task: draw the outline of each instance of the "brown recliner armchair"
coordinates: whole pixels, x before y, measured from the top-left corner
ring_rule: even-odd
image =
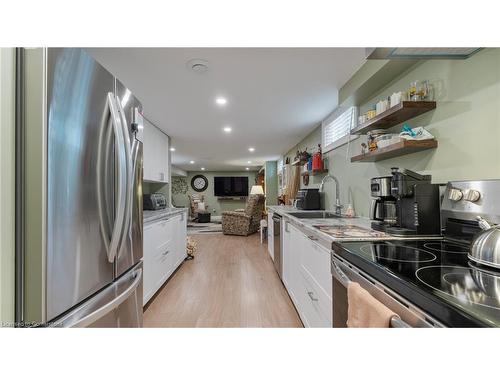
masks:
[[[264,208],[265,197],[262,195],[251,195],[248,199],[246,207],[243,212],[235,211],[226,211],[222,213],[222,228],[223,234],[230,235],[234,235],[247,236],[256,232],[259,230],[260,222]]]

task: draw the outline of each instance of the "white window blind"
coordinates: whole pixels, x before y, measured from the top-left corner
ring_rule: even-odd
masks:
[[[327,152],[348,142],[349,138],[350,130],[355,127],[356,123],[355,123],[357,115],[357,108],[353,106],[354,107],[338,107],[328,118],[323,121],[322,128],[322,140],[323,152]]]

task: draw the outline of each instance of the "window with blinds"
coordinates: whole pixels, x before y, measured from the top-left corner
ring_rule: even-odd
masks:
[[[328,118],[323,121],[322,126],[322,140],[323,152],[327,152],[348,142],[351,129],[356,126],[357,108],[353,106],[348,108],[342,107],[337,108]]]

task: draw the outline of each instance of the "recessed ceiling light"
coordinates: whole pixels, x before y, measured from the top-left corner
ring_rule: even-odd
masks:
[[[170,151],[174,152],[176,150],[173,146],[172,148],[171,146]]]
[[[251,168],[247,167],[244,169],[248,170]]]
[[[192,160],[191,159],[190,164],[194,164],[196,162]]]
[[[215,101],[217,105],[222,106],[226,105],[227,103],[227,99],[223,97],[217,97]]]
[[[205,169],[205,167],[201,167],[201,170],[204,171]]]
[[[227,133],[230,133],[232,130],[232,128],[228,126],[227,126],[223,128],[223,131]]]
[[[247,150],[249,150],[249,152],[254,152],[255,150],[255,148],[251,147]]]
[[[248,165],[249,164],[253,163],[251,161],[247,161]]]

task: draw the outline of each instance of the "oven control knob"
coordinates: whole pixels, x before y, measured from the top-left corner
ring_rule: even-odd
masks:
[[[449,199],[456,202],[460,201],[463,197],[463,192],[459,189],[453,188],[451,189],[450,190],[448,196]]]
[[[468,190],[464,192],[464,199],[470,202],[477,202],[481,197],[481,195],[479,191],[471,189]]]

